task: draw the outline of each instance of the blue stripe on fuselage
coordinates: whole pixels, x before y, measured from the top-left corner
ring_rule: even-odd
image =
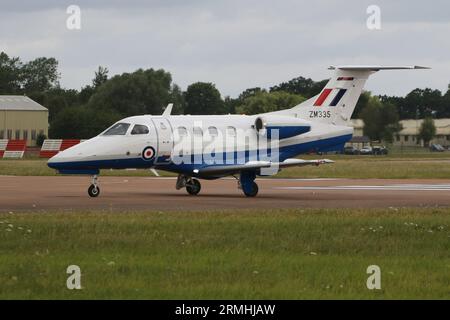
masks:
[[[211,165],[224,165],[231,164],[226,162],[227,159],[233,159],[234,163],[244,164],[249,161],[259,160],[256,152],[235,152],[217,154],[214,158],[218,160],[222,159],[223,163],[209,163],[203,159],[203,164],[194,163],[194,155],[191,156],[191,164],[182,163],[178,164],[171,163],[165,164],[155,164],[153,160],[150,161],[140,158],[105,160],[72,161],[70,162],[49,162],[48,167],[61,171],[61,173],[82,174],[100,169],[115,169],[138,168],[149,168],[153,167],[169,171],[178,172],[191,172],[196,169]],[[279,151],[279,161],[283,161],[288,158],[291,158],[304,153],[316,152],[339,151],[343,149],[345,143],[351,139],[352,134],[340,136],[281,147]],[[261,160],[267,160],[267,158],[261,158]]]

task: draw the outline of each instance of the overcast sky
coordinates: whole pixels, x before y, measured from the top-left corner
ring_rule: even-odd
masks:
[[[446,90],[450,80],[450,0],[426,1],[385,1],[347,0],[343,1],[257,0],[199,0],[195,1],[181,0],[129,1],[109,0],[69,0],[9,1],[0,0],[0,50],[12,56],[19,56],[26,61],[40,56],[53,57],[59,60],[62,87],[78,89],[89,84],[98,65],[107,66],[111,75],[134,71],[139,68],[162,68],[172,73],[174,81],[184,89],[192,82],[201,81],[214,82],[223,95],[237,96],[244,89],[257,86],[268,87],[301,75],[318,81],[330,76],[329,65],[350,64],[411,64],[430,66],[433,70],[403,71],[387,71],[373,75],[365,88],[376,94],[404,95],[416,87],[429,87]],[[81,8],[81,30],[66,29],[67,7],[73,3]],[[366,25],[367,15],[366,10],[373,3],[381,8],[381,30],[369,30]]]

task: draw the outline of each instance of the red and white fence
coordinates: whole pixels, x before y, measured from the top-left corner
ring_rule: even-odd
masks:
[[[71,147],[78,144],[85,140],[73,139],[46,139],[43,144],[40,153],[40,157],[43,158],[50,158],[52,157],[61,151],[62,151]]]
[[[1,139],[0,142],[0,158],[22,158],[25,152],[26,146],[26,140],[13,140]]]

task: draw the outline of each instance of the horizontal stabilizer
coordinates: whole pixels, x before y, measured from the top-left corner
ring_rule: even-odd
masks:
[[[332,70],[337,70],[335,69],[350,71],[372,71],[387,70],[391,70],[412,69],[430,69],[429,67],[419,66],[391,66],[369,65],[351,65],[345,66],[331,66],[327,69]]]

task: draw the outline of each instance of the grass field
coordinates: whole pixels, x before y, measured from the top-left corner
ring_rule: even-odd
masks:
[[[29,299],[59,298],[66,299],[102,298],[187,299],[237,299],[364,298],[371,299],[404,298],[408,299],[425,298],[450,299],[450,212],[446,209],[386,209],[382,210],[292,210],[170,213],[166,212],[129,213],[115,214],[88,212],[12,213],[0,215],[0,299],[24,298]],[[67,290],[66,285],[66,267],[73,264],[80,266],[82,290]],[[378,265],[381,269],[381,290],[368,290],[366,268],[370,265]]]
[[[398,154],[386,156],[361,156],[327,155],[320,156],[316,155],[306,155],[301,157],[307,159],[329,158],[336,161],[332,164],[315,167],[291,168],[282,170],[276,177],[293,178],[363,178],[397,179],[408,178],[450,179],[450,153],[413,153],[409,154]],[[31,176],[56,175],[55,171],[47,167],[46,160],[38,159],[6,160],[0,160],[0,175],[27,175]],[[100,174],[108,176],[148,176],[153,174],[147,170],[103,170]],[[160,171],[159,173],[164,176],[174,175]]]

